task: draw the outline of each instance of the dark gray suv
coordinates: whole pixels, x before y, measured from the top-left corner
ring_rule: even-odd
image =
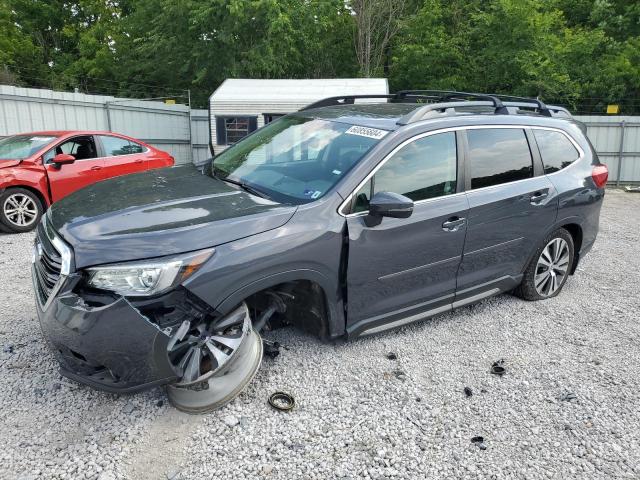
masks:
[[[512,290],[528,301],[555,297],[595,241],[607,174],[581,127],[564,108],[548,106],[537,100],[455,92],[406,91],[391,95],[329,98],[267,125],[216,156],[203,174],[190,167],[167,168],[101,182],[71,195],[51,207],[39,226],[32,265],[39,320],[66,376],[100,389],[128,392],[168,383],[170,398],[179,408],[195,412],[217,407],[235,397],[260,366],[263,345],[258,332],[290,323],[327,339],[374,334]]]

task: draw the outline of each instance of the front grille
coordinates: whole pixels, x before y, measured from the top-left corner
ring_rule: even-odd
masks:
[[[34,269],[36,292],[41,305],[45,305],[60,279],[62,270],[63,261],[61,253],[55,247],[47,235],[45,223],[41,223],[38,227],[34,253]]]

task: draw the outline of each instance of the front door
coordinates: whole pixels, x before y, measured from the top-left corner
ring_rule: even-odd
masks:
[[[519,282],[520,276],[535,248],[555,220],[557,212],[557,193],[552,184],[533,160],[532,152],[525,130],[521,128],[484,128],[467,130],[468,154],[467,169],[469,210],[466,242],[458,279],[457,303],[515,287]]]
[[[43,156],[43,160],[49,181],[52,199],[55,202],[77,190],[104,179],[103,164],[103,159],[99,157],[94,138],[90,134],[67,139],[50,150]],[[76,160],[72,164],[57,165],[53,163],[54,155],[63,153],[73,155]]]
[[[461,259],[465,237],[468,203],[464,193],[459,193],[456,132],[447,132],[418,137],[408,142],[395,151],[375,174],[355,195],[351,214],[347,216],[349,240],[347,281],[348,329],[351,334],[371,333],[421,318],[428,314],[449,309],[455,293],[457,272]],[[379,225],[368,227],[365,223],[369,199],[381,190],[406,195],[415,202],[413,214],[407,219],[384,218]]]

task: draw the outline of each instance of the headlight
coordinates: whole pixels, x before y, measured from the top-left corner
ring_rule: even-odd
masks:
[[[205,262],[214,254],[214,248],[183,255],[168,257],[163,259],[132,262],[94,267],[86,269],[88,275],[87,284],[91,287],[116,293],[123,296],[149,296],[161,293],[182,282],[194,273]]]

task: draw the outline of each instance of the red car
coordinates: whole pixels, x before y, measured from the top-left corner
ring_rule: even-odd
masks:
[[[108,178],[158,168],[173,166],[174,158],[167,153],[130,137],[109,132],[91,131],[45,131],[11,136],[0,140],[0,229],[12,232],[25,232],[34,228],[43,212],[52,203],[83,187]]]

